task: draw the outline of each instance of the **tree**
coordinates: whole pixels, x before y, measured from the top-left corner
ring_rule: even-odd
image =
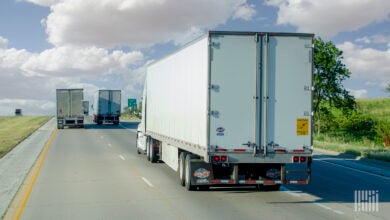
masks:
[[[388,85],[386,89],[386,91],[390,93],[390,83],[388,83]]]
[[[344,112],[355,109],[356,103],[354,97],[350,95],[348,91],[343,87],[342,82],[346,79],[350,77],[351,73],[342,62],[343,56],[342,57],[343,52],[336,47],[332,42],[324,42],[320,37],[314,38],[314,111],[317,124],[318,133],[320,133],[321,121],[321,115],[326,112],[329,112],[329,107],[333,107],[344,110]]]

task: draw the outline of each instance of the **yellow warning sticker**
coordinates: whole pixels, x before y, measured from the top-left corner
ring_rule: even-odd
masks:
[[[297,121],[297,136],[305,136],[309,135],[309,119],[305,118],[298,118]]]

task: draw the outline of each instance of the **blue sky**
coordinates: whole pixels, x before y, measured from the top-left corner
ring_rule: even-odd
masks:
[[[140,98],[145,74],[145,64],[175,50],[183,44],[210,30],[287,32],[307,32],[314,33],[327,41],[331,41],[344,52],[344,62],[353,74],[343,85],[357,98],[368,98],[389,97],[384,88],[390,81],[390,1],[386,0],[243,0],[60,0],[0,0],[0,115],[13,115],[15,108],[22,108],[25,115],[55,114],[55,88],[84,88],[85,99],[92,101],[94,92],[98,89],[121,89],[124,103],[129,98]]]

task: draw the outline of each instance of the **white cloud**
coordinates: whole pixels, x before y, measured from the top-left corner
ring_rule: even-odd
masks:
[[[8,45],[8,39],[4,38],[1,36],[0,37],[0,49],[6,49]]]
[[[55,114],[55,92],[57,88],[84,88],[84,97],[92,102],[94,92],[101,88],[122,89],[123,97],[138,97],[143,90],[135,91],[126,88],[130,86],[134,88],[141,88],[143,84],[143,73],[138,70],[145,63],[143,55],[140,51],[126,52],[117,50],[111,51],[105,49],[94,47],[90,47],[84,48],[72,46],[63,46],[54,48],[38,53],[31,53],[25,50],[18,50],[14,48],[6,49],[0,49],[0,115],[8,115],[13,114],[15,108],[22,108],[25,114]],[[49,103],[48,107],[43,103]]]
[[[127,45],[133,47],[143,47],[152,45],[156,43],[164,43],[173,40],[181,34],[191,32],[194,30],[202,30],[211,28],[224,23],[231,18],[248,20],[252,18],[255,13],[254,6],[246,4],[246,0],[188,0],[184,1],[170,0],[63,0],[51,6],[51,12],[45,21],[49,41],[57,46],[70,44],[77,45],[98,45],[104,47],[111,47],[119,45]]]
[[[390,7],[390,1],[386,0],[329,0],[325,1],[321,0],[266,0],[266,4],[270,6],[279,7],[277,22],[278,25],[289,24],[296,26],[300,32],[312,32],[324,37],[331,37],[342,31],[354,31],[371,23],[384,21],[389,19]]]
[[[345,42],[342,44],[336,46],[343,51],[344,62],[351,71],[352,72],[351,79],[360,79],[370,81],[370,83],[374,83],[381,87],[386,84],[382,82],[390,82],[390,48],[384,51],[378,50],[371,48],[364,48],[351,42]]]
[[[21,67],[25,75],[29,76],[38,75],[66,75],[71,76],[83,74],[84,75],[91,75],[102,73],[117,71],[124,72],[122,71],[127,71],[130,65],[137,65],[143,61],[143,55],[141,52],[137,51],[126,53],[122,51],[116,50],[110,53],[108,50],[102,48],[92,47],[61,46],[46,50],[39,54],[32,55]]]
[[[60,1],[62,0],[16,0],[19,1],[23,1],[32,3],[37,5],[44,6],[51,6]]]
[[[379,35],[366,36],[361,38],[359,38],[354,41],[359,42],[360,42],[368,44],[372,43],[379,44],[385,44],[390,45],[390,35],[387,36],[379,34]]]
[[[367,92],[368,94],[367,90],[363,89],[358,90],[348,89],[348,90],[352,96],[354,96],[356,98],[366,98],[367,96]]]
[[[233,19],[242,19],[247,21],[252,20],[255,15],[256,15],[256,11],[254,3],[249,5],[241,5],[235,12],[233,16]]]

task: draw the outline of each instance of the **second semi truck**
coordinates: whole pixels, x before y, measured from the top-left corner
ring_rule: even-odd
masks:
[[[312,96],[313,34],[268,33],[258,32],[216,32],[210,31],[207,35],[192,42],[174,53],[148,65],[143,97],[142,120],[138,128],[137,141],[137,153],[145,152],[150,162],[163,161],[179,174],[180,183],[189,190],[224,185],[253,185],[266,190],[278,190],[282,184],[306,184],[310,183],[312,154]]]
[[[99,125],[105,123],[112,123],[115,125],[119,124],[119,119],[121,111],[121,90],[98,90],[95,95],[95,97],[93,109],[94,110],[93,117],[94,122],[95,122]]]

